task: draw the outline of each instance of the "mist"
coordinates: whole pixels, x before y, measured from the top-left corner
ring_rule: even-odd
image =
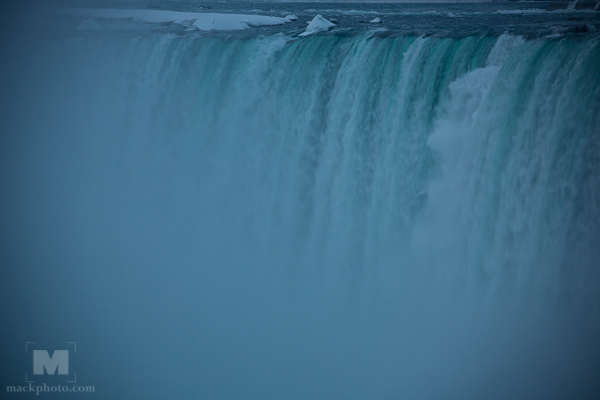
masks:
[[[325,35],[290,41],[284,34],[231,37],[177,35],[169,33],[94,35],[39,34],[28,29],[30,19],[11,12],[2,32],[0,147],[0,298],[2,323],[2,386],[21,385],[30,360],[23,350],[26,341],[51,350],[75,341],[78,349],[70,366],[81,385],[95,385],[94,398],[319,399],[593,399],[600,393],[600,332],[597,288],[600,229],[598,140],[600,79],[594,68],[600,49],[596,42],[526,40],[517,35],[446,38],[414,36]]]

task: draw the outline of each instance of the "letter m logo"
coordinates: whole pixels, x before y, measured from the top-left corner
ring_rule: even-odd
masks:
[[[53,355],[51,358],[47,350],[33,350],[33,371],[34,375],[44,375],[44,367],[48,375],[53,375],[58,368],[58,375],[68,375],[69,367],[69,350],[55,350]]]

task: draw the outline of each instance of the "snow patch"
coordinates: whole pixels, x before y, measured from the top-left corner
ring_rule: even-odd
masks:
[[[258,15],[207,13],[182,12],[161,10],[106,9],[58,9],[54,11],[59,14],[81,17],[117,19],[132,19],[136,21],[151,23],[172,23],[179,24],[200,30],[240,30],[247,29],[251,26],[282,25],[287,21],[283,18]]]

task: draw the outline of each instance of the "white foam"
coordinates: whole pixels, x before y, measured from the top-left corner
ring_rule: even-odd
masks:
[[[520,46],[525,43],[525,39],[521,36],[517,36],[504,33],[497,40],[488,57],[486,62],[487,66],[501,66],[504,61]]]
[[[252,26],[280,25],[290,21],[283,18],[258,15],[232,14],[206,13],[181,12],[161,10],[108,9],[58,9],[54,11],[59,14],[64,14],[79,17],[104,18],[111,19],[132,19],[138,21],[149,23],[174,23],[183,25],[200,30],[240,30],[247,29]]]
[[[578,10],[574,8],[566,8],[564,9],[560,9],[549,11],[542,9],[535,9],[513,10],[499,10],[495,13],[502,14],[551,14],[574,13],[595,13],[595,11],[588,9]]]
[[[523,10],[500,10],[496,11],[496,13],[503,14],[537,14],[546,13],[550,12],[543,9],[525,9]]]
[[[298,36],[306,36],[320,32],[326,31],[335,25],[329,21],[320,14],[316,16],[312,20],[307,27],[305,32],[302,33]]]
[[[567,8],[569,10],[571,10],[576,9],[577,3],[578,5],[579,0],[575,0],[570,3],[569,4]]]
[[[94,19],[88,18],[83,21],[79,24],[77,28],[78,30],[87,31],[97,31],[102,30],[102,26],[96,21]]]

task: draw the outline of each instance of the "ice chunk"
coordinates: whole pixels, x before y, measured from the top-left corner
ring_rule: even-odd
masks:
[[[382,20],[378,17],[376,17],[376,18],[368,22],[374,24],[382,23]]]
[[[299,18],[294,14],[289,14],[283,19],[286,19],[290,21],[295,21]]]
[[[306,36],[320,32],[326,31],[335,25],[329,21],[320,14],[316,16],[312,20],[307,27],[305,32],[302,33],[298,36]]]

